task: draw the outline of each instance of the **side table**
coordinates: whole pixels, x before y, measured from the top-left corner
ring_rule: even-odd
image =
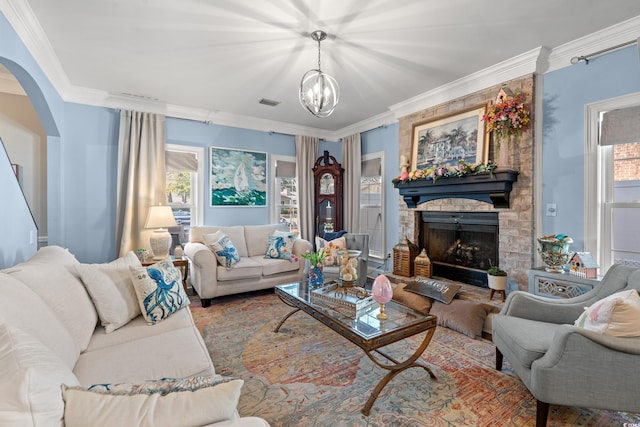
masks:
[[[171,261],[175,267],[179,268],[181,272],[182,276],[183,288],[187,294],[187,282],[189,270],[189,266],[188,259],[185,257],[176,259],[171,255]],[[159,261],[146,261],[141,264],[146,267],[155,263]]]
[[[547,272],[543,266],[529,270],[528,275],[529,292],[536,295],[559,298],[572,298],[584,294],[600,284],[602,277],[595,279],[589,279],[573,275],[567,272],[557,273]]]

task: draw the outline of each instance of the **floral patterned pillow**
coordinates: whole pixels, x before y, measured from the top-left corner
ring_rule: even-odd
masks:
[[[149,324],[155,324],[168,317],[179,310],[189,305],[190,301],[184,290],[180,271],[169,261],[162,261],[147,267],[131,267],[132,276],[134,289],[137,295],[142,314]]]
[[[346,239],[343,237],[337,238],[331,241],[327,241],[320,237],[316,237],[316,245],[317,249],[324,248],[327,252],[328,255],[325,261],[325,265],[337,265],[338,263],[337,255],[341,250],[346,249]]]
[[[290,233],[275,233],[269,236],[268,235],[267,250],[265,258],[292,260],[292,251],[295,240],[294,234]]]

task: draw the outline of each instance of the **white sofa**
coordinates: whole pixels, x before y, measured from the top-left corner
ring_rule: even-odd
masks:
[[[190,241],[185,245],[184,252],[192,262],[191,284],[201,300],[203,307],[208,307],[211,303],[211,299],[221,296],[271,288],[279,284],[289,283],[301,280],[304,267],[304,260],[301,255],[312,248],[311,242],[300,238],[295,239],[292,252],[298,259],[297,261],[278,259],[265,258],[268,245],[268,237],[276,231],[287,231],[286,224],[273,224],[269,225],[255,225],[222,227],[218,226],[190,226]],[[203,236],[212,234],[220,230],[228,236],[237,250],[241,260],[231,268],[221,265],[212,251],[205,243]]]
[[[215,377],[215,370],[204,342],[187,307],[180,309],[154,325],[150,325],[139,315],[116,329],[107,333],[101,311],[80,278],[80,264],[68,250],[54,246],[41,248],[30,260],[0,272],[0,426],[48,426],[101,425],[100,410],[106,410],[107,416],[118,415],[125,417],[133,399],[149,397],[99,395],[85,389],[94,384],[141,383],[166,378]],[[209,399],[202,391],[170,393],[155,402],[158,408],[170,409],[175,419],[153,419],[153,413],[144,414],[144,421],[121,418],[121,425],[173,425],[268,426],[265,420],[254,417],[239,418],[236,407],[243,381],[238,380],[208,388],[217,391],[218,400]],[[82,395],[98,401],[84,407],[90,418],[77,417],[73,422],[69,422],[71,394],[63,396],[62,384],[79,393],[80,400],[73,400],[75,405],[82,405]],[[167,399],[177,397],[195,402],[204,396],[208,405],[200,405],[203,411],[196,410],[184,402],[171,404]],[[200,424],[186,422],[193,414],[198,419],[214,418]],[[109,264],[128,268],[121,258]],[[120,269],[118,274],[125,274],[126,270]]]

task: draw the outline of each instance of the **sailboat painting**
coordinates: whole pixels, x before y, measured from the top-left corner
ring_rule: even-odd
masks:
[[[210,168],[211,206],[266,206],[267,182],[266,176],[267,158],[267,153],[243,150],[230,149],[217,147],[210,147]]]

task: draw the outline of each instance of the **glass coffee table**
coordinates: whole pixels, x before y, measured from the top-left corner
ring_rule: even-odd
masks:
[[[307,283],[300,282],[275,286],[275,293],[285,303],[295,309],[283,317],[273,331],[277,333],[288,318],[298,311],[303,311],[362,349],[369,358],[379,367],[389,371],[374,388],[361,413],[368,416],[371,408],[383,388],[399,373],[409,368],[416,367],[425,369],[433,380],[437,379],[429,367],[417,361],[429,344],[436,329],[436,316],[426,315],[391,301],[385,305],[384,310],[388,317],[383,321],[376,317],[380,310],[379,304],[375,304],[366,309],[353,314],[311,300],[311,290]],[[380,350],[384,347],[396,342],[424,332],[424,338],[413,354],[401,362]]]

